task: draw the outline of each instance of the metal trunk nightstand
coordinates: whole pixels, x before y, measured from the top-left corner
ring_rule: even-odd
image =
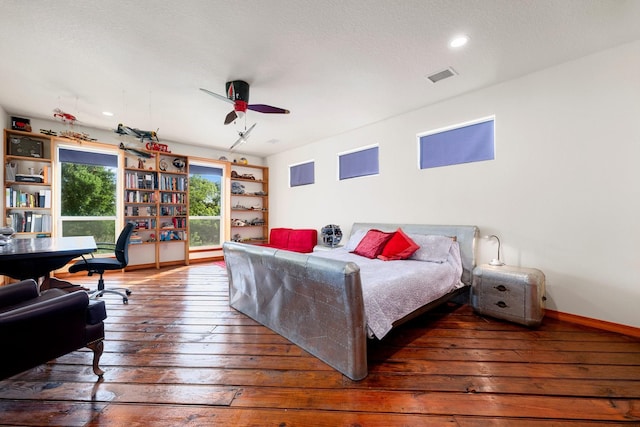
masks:
[[[495,266],[484,264],[475,268],[473,272],[473,282],[471,290],[471,304],[477,313],[515,322],[528,326],[537,326],[541,323],[544,313],[545,276],[543,272],[537,269],[511,266]]]

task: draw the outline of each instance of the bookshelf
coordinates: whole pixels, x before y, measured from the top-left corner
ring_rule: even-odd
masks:
[[[4,185],[3,222],[5,226],[10,226],[15,230],[18,237],[32,237],[40,235],[48,236],[52,235],[54,225],[52,219],[52,140],[49,136],[14,130],[4,129]]]
[[[143,268],[151,266],[157,267],[182,264],[187,265],[189,260],[188,225],[188,158],[167,153],[148,152],[152,157],[148,159],[143,159],[129,153],[125,155],[124,182],[124,209],[125,221],[133,222],[137,225],[129,248],[130,264],[131,268]]]
[[[230,220],[231,240],[249,243],[264,243],[268,241],[269,224],[268,219],[268,167],[235,163],[231,165],[231,197]]]

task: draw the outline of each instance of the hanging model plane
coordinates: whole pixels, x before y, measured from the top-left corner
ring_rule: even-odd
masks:
[[[115,131],[115,133],[122,135],[128,135],[133,136],[139,138],[141,142],[148,141],[152,141],[159,142],[158,136],[156,131],[144,131],[136,128],[132,128],[124,125],[120,123]]]
[[[237,146],[242,143],[246,142],[248,138],[250,133],[254,128],[257,124],[255,122],[251,127],[243,132],[237,132],[239,133],[239,137],[235,142],[230,148],[230,150],[232,150]]]
[[[57,108],[53,110],[54,112],[53,116],[62,120],[63,122],[72,124],[77,120],[76,117],[71,114],[67,113],[63,111],[59,108]]]

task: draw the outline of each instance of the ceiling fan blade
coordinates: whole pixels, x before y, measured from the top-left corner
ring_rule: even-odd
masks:
[[[250,111],[251,110],[263,113],[278,114],[289,114],[290,112],[289,110],[281,108],[268,105],[260,104],[252,104],[247,107]]]
[[[215,93],[203,88],[200,88],[200,90],[212,96],[229,103],[234,104],[234,101],[230,99],[225,96]]]
[[[229,112],[225,118],[224,124],[227,125],[233,122],[238,116],[235,110],[232,110],[230,113]]]

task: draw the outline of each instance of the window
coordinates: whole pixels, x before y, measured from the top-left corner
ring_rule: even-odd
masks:
[[[488,160],[494,159],[494,118],[489,118],[453,128],[442,129],[424,134],[418,135],[419,147],[419,162],[420,169],[433,168],[443,166]]]
[[[308,162],[290,166],[289,173],[290,187],[301,186],[315,183],[314,168],[314,164],[313,160]]]
[[[115,242],[116,236],[117,174],[118,156],[112,152],[100,150],[92,150],[83,146],[82,150],[75,147],[59,147],[58,158],[61,166],[60,177],[60,227],[62,236],[92,235],[97,242]]]
[[[204,163],[200,164],[192,162],[189,168],[189,222],[190,234],[189,238],[190,248],[204,249],[221,246],[221,216],[222,208],[221,203],[222,179],[223,169],[210,164]]]
[[[378,146],[374,146],[343,154],[339,154],[339,180],[371,175],[375,175],[379,173],[379,153]]]

